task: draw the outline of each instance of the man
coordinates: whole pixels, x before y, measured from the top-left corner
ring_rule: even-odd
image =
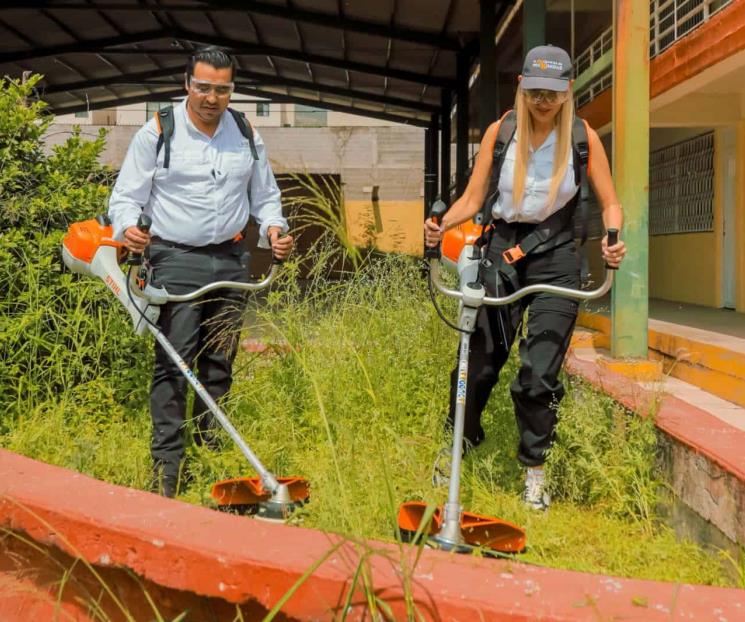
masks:
[[[132,253],[142,253],[148,244],[156,281],[174,295],[188,293],[208,283],[221,280],[244,281],[248,278],[248,253],[243,235],[250,213],[260,225],[260,247],[271,248],[276,258],[285,259],[292,247],[292,237],[282,235],[289,229],[281,211],[280,194],[260,136],[253,132],[254,147],[242,132],[238,121],[227,108],[233,89],[234,59],[214,46],[191,55],[185,74],[187,99],[172,109],[173,131],[167,155],[159,121],[152,119],[133,137],[109,202],[109,212],[115,235]],[[190,303],[169,303],[162,306],[159,320],[160,328],[189,366],[196,366],[197,377],[214,399],[222,398],[230,388],[245,295],[234,290],[222,290]],[[153,429],[151,448],[155,489],[172,498],[178,491],[184,448],[183,429],[186,416],[187,381],[156,342],[154,371],[150,401]],[[193,411],[196,444],[212,444],[213,419],[202,400],[195,396]],[[135,225],[142,211],[153,219],[150,233],[143,232]]]

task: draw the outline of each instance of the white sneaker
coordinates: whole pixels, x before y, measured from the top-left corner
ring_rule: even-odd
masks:
[[[532,509],[546,511],[550,504],[550,496],[545,489],[545,474],[543,468],[528,468],[526,475],[524,495],[522,500]]]

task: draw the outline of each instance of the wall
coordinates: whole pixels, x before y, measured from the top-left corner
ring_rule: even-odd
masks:
[[[715,234],[711,232],[684,234],[651,236],[649,251],[649,285],[650,297],[715,307],[718,306],[718,287],[719,275],[716,269],[716,257],[713,251],[715,244]]]

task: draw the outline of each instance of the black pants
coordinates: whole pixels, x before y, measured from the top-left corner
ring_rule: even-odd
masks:
[[[168,303],[162,306],[159,318],[160,329],[189,367],[196,371],[196,376],[213,399],[218,400],[228,392],[232,382],[232,364],[236,354],[239,332],[246,301],[245,292],[225,289],[211,292],[192,302]],[[150,257],[157,285],[165,286],[170,294],[184,294],[217,280],[246,281],[248,273],[248,253],[244,242],[189,249],[158,240],[150,246]],[[151,453],[157,473],[165,479],[178,479],[180,464],[184,454],[183,428],[186,420],[187,380],[156,341],[155,348],[155,363],[150,402],[153,427]],[[196,395],[193,406],[194,439],[197,444],[211,443],[214,425],[213,417],[202,400]]]
[[[519,342],[520,371],[510,386],[520,438],[517,458],[528,467],[544,464],[546,452],[553,440],[559,402],[564,394],[564,388],[558,377],[574,329],[578,308],[577,301],[546,294],[538,294],[521,300],[506,307],[482,307],[478,316],[476,331],[471,335],[467,387],[465,422],[465,438],[475,446],[485,437],[480,421],[482,412],[509,354],[510,348],[521,329],[524,315],[527,308],[527,326]],[[516,264],[519,287],[540,283],[576,288],[580,285],[579,263],[575,243],[571,241],[548,251],[526,257]],[[511,245],[495,235],[482,265],[481,274],[489,295],[513,291],[514,287],[497,278],[500,253]],[[457,364],[451,375],[450,411],[448,420],[451,426],[454,419]]]

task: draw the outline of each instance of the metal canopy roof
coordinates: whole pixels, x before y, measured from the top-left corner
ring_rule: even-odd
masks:
[[[441,90],[456,88],[456,57],[460,52],[471,58],[478,52],[479,0],[265,0],[246,2],[239,0],[206,1],[194,0],[29,0],[3,3],[0,18],[0,74],[19,78],[24,70],[45,75],[39,94],[59,114],[183,95],[183,70],[188,53],[207,43],[229,48],[237,58],[236,92],[282,102],[293,102],[425,126],[441,105]],[[498,2],[497,14],[501,18],[512,2]]]

